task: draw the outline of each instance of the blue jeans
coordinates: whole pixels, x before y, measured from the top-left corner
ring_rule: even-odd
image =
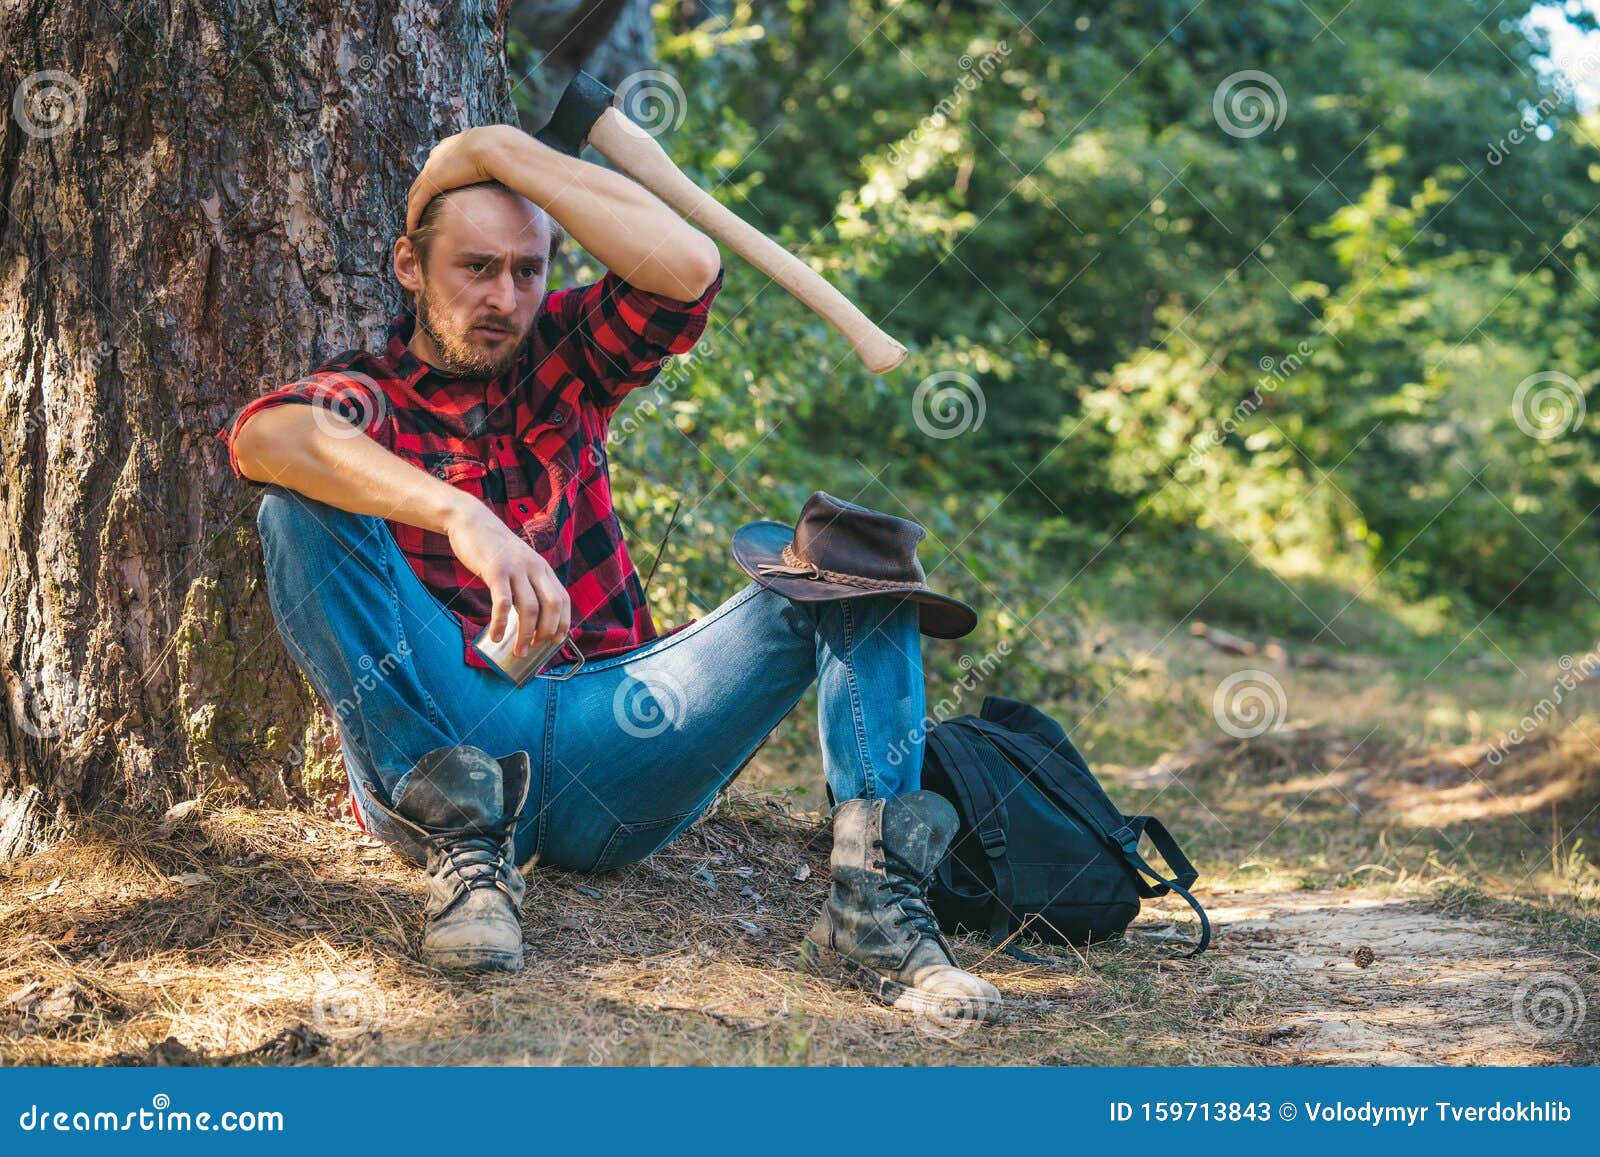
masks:
[[[564,682],[553,679],[571,664],[558,665],[519,688],[499,672],[468,666],[458,621],[418,579],[382,519],[347,512],[273,485],[264,495],[257,517],[274,620],[291,655],[335,715],[351,789],[370,832],[416,857],[370,802],[395,800],[419,756],[442,746],[471,743],[498,758],[525,749],[532,765],[532,786],[516,835],[516,858],[591,873],[640,860],[669,843],[693,823],[815,680],[818,684],[822,767],[836,803],[859,797],[894,797],[920,787],[925,700],[916,604],[888,594],[828,603],[795,602],[753,582],[693,625],[624,653],[592,660]]]

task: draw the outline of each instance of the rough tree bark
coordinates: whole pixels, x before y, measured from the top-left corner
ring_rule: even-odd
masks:
[[[205,790],[281,804],[328,797],[340,768],[331,726],[278,642],[267,605],[253,520],[257,495],[232,478],[214,432],[244,399],[300,374],[333,350],[378,343],[400,299],[387,258],[409,184],[434,140],[472,124],[515,121],[503,51],[505,0],[255,3],[227,0],[112,6],[87,0],[8,0],[0,15],[0,473],[0,856],[24,850],[46,824],[108,799],[156,808]]]

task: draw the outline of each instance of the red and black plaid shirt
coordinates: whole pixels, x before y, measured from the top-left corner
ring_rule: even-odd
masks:
[[[725,271],[697,299],[687,303],[639,289],[609,270],[599,282],[548,292],[514,371],[493,380],[452,375],[423,363],[407,346],[416,320],[408,311],[392,320],[384,352],[346,351],[326,360],[303,379],[282,386],[244,405],[218,434],[228,447],[230,467],[242,479],[233,442],[244,421],[265,408],[288,403],[320,404],[344,416],[385,448],[485,502],[549,563],[570,595],[573,640],[586,657],[622,652],[659,637],[614,511],[605,450],[609,421],[626,394],[653,381],[667,358],[691,350],[703,332]],[[485,584],[456,560],[447,537],[388,519],[398,544],[418,577],[461,622],[468,665],[488,666],[470,644],[491,618],[492,600]]]

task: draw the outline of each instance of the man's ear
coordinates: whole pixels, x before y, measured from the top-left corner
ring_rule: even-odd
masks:
[[[393,267],[395,275],[402,287],[412,293],[419,293],[421,289],[421,264],[414,246],[409,236],[401,235],[395,242],[393,250]]]

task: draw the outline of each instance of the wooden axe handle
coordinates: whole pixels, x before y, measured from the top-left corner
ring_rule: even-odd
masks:
[[[737,252],[835,328],[848,341],[870,372],[884,374],[898,366],[907,355],[906,347],[882,331],[849,300],[802,261],[736,215],[686,177],[654,139],[615,107],[609,107],[596,119],[588,134],[588,143],[682,216]]]

